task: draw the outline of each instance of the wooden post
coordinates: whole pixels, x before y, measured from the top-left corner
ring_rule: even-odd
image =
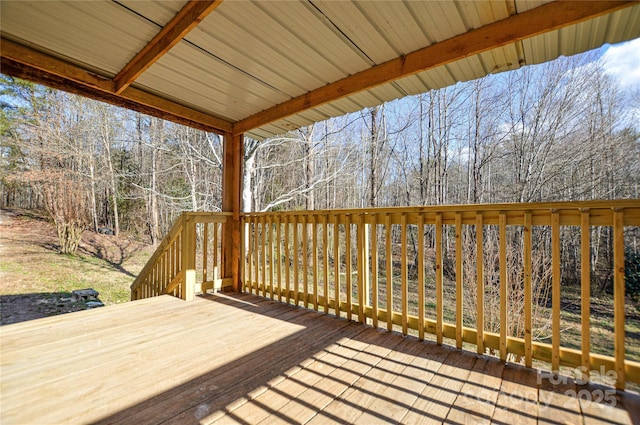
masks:
[[[184,300],[189,301],[194,299],[195,295],[196,274],[195,265],[196,248],[195,227],[195,223],[192,217],[187,213],[183,213],[182,218],[183,222],[182,229],[182,270],[183,275],[181,293]]]
[[[233,212],[232,216],[228,217],[223,229],[222,252],[223,277],[232,279],[232,289],[237,292],[242,290],[240,267],[241,263],[240,259],[241,227],[240,217],[241,207],[241,189],[244,139],[242,134],[234,135],[225,132],[223,139],[223,174],[222,207],[223,212]]]

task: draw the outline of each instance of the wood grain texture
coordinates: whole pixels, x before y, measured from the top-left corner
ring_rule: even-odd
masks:
[[[561,419],[583,422],[611,419],[623,425],[638,420],[638,397],[632,393],[616,394],[616,406],[574,398],[569,390],[577,387],[538,381],[534,370],[502,363],[497,360],[372,327],[249,294],[208,294],[188,303],[174,297],[161,296],[119,305],[0,327],[2,354],[0,372],[0,419],[3,424],[30,423],[199,423],[203,424],[250,423],[464,423],[465,418],[478,422],[521,423]],[[593,392],[599,388],[583,387]]]

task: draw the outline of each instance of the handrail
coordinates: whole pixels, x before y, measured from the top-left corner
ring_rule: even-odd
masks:
[[[562,365],[588,371],[603,368],[617,377],[616,386],[623,389],[626,381],[640,383],[640,363],[625,358],[625,278],[624,274],[625,226],[640,227],[640,200],[631,200],[468,205],[254,213],[242,213],[243,248],[242,277],[244,290],[277,300],[400,331],[405,335],[414,330],[420,338],[432,333],[439,345],[448,341],[460,349],[466,343],[475,345],[478,354],[495,353],[503,360],[522,361],[531,368],[535,359],[548,363],[551,370],[558,371]],[[611,341],[612,353],[601,354],[592,350],[604,348],[591,345],[591,246],[599,242],[594,235],[599,229],[607,229],[613,242],[613,256],[610,270],[613,274],[614,336]],[[580,265],[580,342],[568,344],[561,326],[563,318],[562,293],[570,289],[563,286],[563,263],[569,234],[579,235],[582,246],[575,246]],[[549,333],[539,325],[538,321],[549,321]],[[550,300],[550,308],[540,303]]]
[[[168,294],[187,300],[192,299],[195,292],[204,291],[208,289],[218,289],[224,286],[229,286],[229,279],[219,278],[215,274],[220,274],[221,268],[219,250],[221,227],[232,213],[188,212],[183,212],[162,241],[131,286],[131,299],[134,300]],[[212,261],[214,273],[213,279],[208,279],[207,271],[210,258]],[[211,224],[215,226],[210,236],[209,228]]]

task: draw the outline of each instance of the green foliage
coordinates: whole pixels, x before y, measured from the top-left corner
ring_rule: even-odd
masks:
[[[637,301],[640,297],[640,252],[635,252],[628,248],[625,253],[625,290],[627,295]]]

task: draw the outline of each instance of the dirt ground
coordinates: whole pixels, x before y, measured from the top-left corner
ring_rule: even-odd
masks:
[[[74,301],[71,296],[71,290],[92,288],[100,292],[99,300],[106,304],[126,302],[128,288],[149,255],[149,246],[122,238],[85,231],[76,256],[66,256],[58,253],[58,242],[55,227],[39,214],[22,210],[0,210],[0,325],[4,325],[92,308],[92,303]]]

